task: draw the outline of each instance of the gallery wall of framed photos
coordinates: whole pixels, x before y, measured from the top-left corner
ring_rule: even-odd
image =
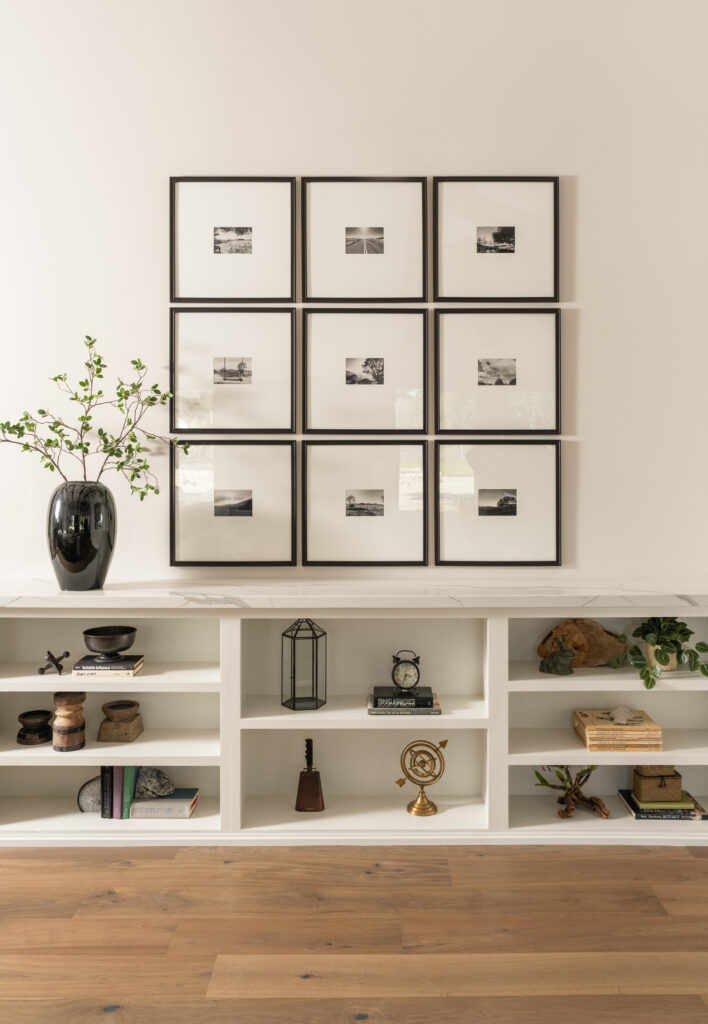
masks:
[[[561,314],[559,302],[559,178],[552,177],[177,177],[170,179],[170,430],[182,440],[171,457],[170,565],[179,566],[427,566],[525,566],[561,566]]]

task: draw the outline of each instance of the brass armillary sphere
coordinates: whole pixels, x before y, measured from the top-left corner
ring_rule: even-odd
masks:
[[[408,812],[416,816],[429,816],[437,813],[437,805],[427,798],[424,786],[433,784],[440,779],[445,769],[443,750],[447,745],[447,740],[440,741],[438,745],[426,740],[415,740],[406,746],[401,755],[401,769],[405,777],[397,780],[397,785],[402,787],[407,780],[418,786],[419,790],[418,797],[407,805]]]

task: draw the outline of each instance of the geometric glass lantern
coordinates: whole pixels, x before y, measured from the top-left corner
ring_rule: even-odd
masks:
[[[297,620],[282,633],[281,664],[281,704],[292,710],[313,710],[322,706],[326,701],[326,632],[310,618],[302,618]]]

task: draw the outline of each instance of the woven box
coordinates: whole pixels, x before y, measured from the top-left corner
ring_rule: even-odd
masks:
[[[640,801],[676,801],[681,799],[682,793],[682,776],[671,766],[639,766],[634,769],[633,782],[633,793]],[[659,773],[660,768],[665,774]]]

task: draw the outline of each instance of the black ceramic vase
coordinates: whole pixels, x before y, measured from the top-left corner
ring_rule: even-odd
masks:
[[[68,481],[56,488],[50,500],[47,530],[49,550],[53,568],[61,589],[78,591],[102,589],[113,554],[116,536],[116,512],[114,500],[110,490],[101,483],[88,481]]]

